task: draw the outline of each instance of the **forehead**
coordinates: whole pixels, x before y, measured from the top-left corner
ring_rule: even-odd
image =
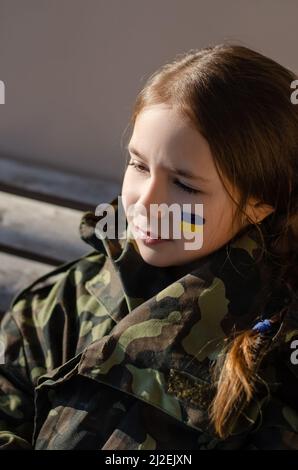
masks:
[[[169,145],[178,144],[187,146],[190,142],[198,144],[200,140],[200,134],[196,131],[182,114],[175,108],[164,105],[154,105],[143,109],[137,116],[132,137],[132,141],[138,141],[144,138],[154,138],[156,145]]]
[[[164,105],[155,105],[143,109],[137,117],[132,136],[128,145],[129,149],[136,149],[140,155],[150,162],[163,165],[166,161],[176,166],[183,166],[187,169],[209,179],[218,177],[209,144],[199,131],[175,108]]]

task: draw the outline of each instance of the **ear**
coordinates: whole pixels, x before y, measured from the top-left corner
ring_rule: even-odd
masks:
[[[270,205],[254,200],[252,200],[247,209],[247,213],[252,220],[256,223],[259,223],[270,214],[274,212],[274,208]]]

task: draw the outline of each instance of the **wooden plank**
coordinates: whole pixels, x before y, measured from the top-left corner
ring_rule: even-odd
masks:
[[[121,185],[116,181],[102,178],[81,176],[62,171],[55,170],[2,157],[0,160],[0,190],[7,192],[34,199],[46,201],[54,204],[74,208],[80,210],[93,210],[99,203],[109,202],[120,193]]]
[[[37,261],[54,266],[59,266],[61,263],[61,261],[57,259],[53,259],[52,257],[45,255],[47,254],[34,253],[30,251],[20,248],[12,247],[8,245],[0,243],[0,252],[11,254],[12,254],[19,257],[34,260],[32,261]]]
[[[54,269],[53,266],[21,258],[4,253],[0,253],[0,313],[4,312],[8,309],[13,298],[19,291],[28,286],[39,277]]]
[[[3,192],[0,192],[0,250],[25,256],[25,257],[42,261],[49,264],[56,265],[61,264],[84,255],[93,249],[80,239],[79,230],[80,222],[83,212],[39,201],[33,200]]]

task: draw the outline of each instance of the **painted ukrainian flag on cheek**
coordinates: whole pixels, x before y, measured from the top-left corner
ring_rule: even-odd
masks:
[[[201,215],[184,211],[181,211],[181,216],[180,229],[182,232],[203,233],[203,226],[205,222],[205,220]]]

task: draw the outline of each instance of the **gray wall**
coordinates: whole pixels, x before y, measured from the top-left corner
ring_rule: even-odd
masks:
[[[178,53],[228,40],[254,48],[294,70],[298,71],[298,36],[297,32],[298,0],[207,0],[0,0],[0,79],[6,83],[6,103],[0,106],[0,155],[16,159],[68,170],[79,174],[96,175],[121,181],[124,168],[124,139],[134,99],[145,80],[158,66],[171,59]]]

